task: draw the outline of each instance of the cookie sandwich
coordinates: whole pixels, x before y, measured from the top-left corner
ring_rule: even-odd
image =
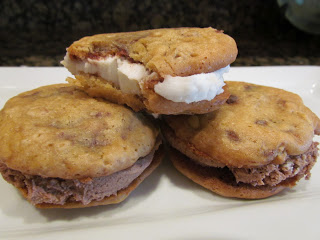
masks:
[[[222,196],[249,199],[256,199],[269,197],[288,187],[293,187],[302,177],[309,178],[311,169],[315,163],[318,155],[317,142],[313,141],[314,134],[320,134],[320,120],[312,111],[305,106],[298,95],[280,89],[241,82],[227,82],[231,96],[221,108],[213,112],[201,115],[164,116],[163,133],[171,146],[170,157],[174,165],[181,173],[202,186]]]
[[[162,156],[158,128],[146,117],[123,106],[90,97],[78,87],[67,84],[58,84],[43,87],[20,94],[7,101],[0,113],[0,171],[4,179],[19,189],[24,197],[35,206],[41,208],[77,208],[117,203],[123,201],[160,163]]]
[[[151,113],[160,114],[183,114],[206,113],[216,109],[228,99],[229,95],[224,83],[223,74],[229,70],[229,66],[237,57],[237,47],[235,41],[229,36],[218,30],[211,28],[173,28],[171,29],[158,29],[134,32],[102,34],[82,38],[68,47],[66,55],[62,63],[75,77],[66,79],[71,83],[81,86],[91,96],[104,98],[119,104],[126,104],[136,111],[145,110]]]

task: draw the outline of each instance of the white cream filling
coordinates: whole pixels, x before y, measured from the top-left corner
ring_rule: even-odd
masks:
[[[141,94],[141,90],[144,82],[151,74],[142,64],[134,63],[122,59],[116,56],[98,59],[88,59],[85,61],[79,61],[71,60],[68,54],[67,54],[61,63],[74,75],[78,75],[82,72],[89,74],[96,74],[106,80],[111,82],[124,93]],[[154,91],[159,95],[174,102],[181,102],[190,103],[205,100],[211,100],[216,96],[223,92],[224,81],[223,76],[224,73],[229,71],[230,65],[214,72],[197,74],[184,77],[174,76],[166,76],[163,82],[157,83],[154,87]]]
[[[143,65],[134,63],[130,63],[129,61],[120,59],[119,57],[114,56],[105,58],[97,59],[87,59],[87,61],[77,61],[71,60],[68,54],[67,54],[64,59],[61,63],[74,75],[78,75],[82,72],[89,74],[96,74],[102,78],[113,83],[115,87],[119,88],[119,89],[125,93],[139,94],[141,93],[141,89],[140,85],[145,78],[150,75]]]
[[[208,73],[203,73],[189,76],[185,77],[178,77],[166,76],[163,82],[157,84],[154,87],[155,92],[165,98],[175,102],[182,102],[189,103],[201,101],[206,100],[210,101],[216,96],[224,92],[223,87],[225,85],[223,77],[224,73],[229,71],[230,67],[229,65],[226,67],[218,70],[214,72]]]

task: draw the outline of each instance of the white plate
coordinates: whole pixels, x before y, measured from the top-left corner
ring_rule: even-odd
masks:
[[[170,162],[166,159],[162,165],[134,191],[128,199],[120,204],[112,206],[105,206],[82,209],[63,210],[63,209],[38,210],[24,200],[15,188],[0,178],[0,239],[122,239],[241,239],[320,239],[319,219],[320,213],[320,163],[316,164],[312,171],[312,176],[309,181],[301,180],[294,189],[284,191],[278,195],[264,200],[253,200],[249,201],[223,198],[212,193],[191,182],[172,168]],[[305,104],[320,117],[320,67],[234,67],[226,76],[226,80],[238,80],[282,88],[299,94],[304,100]],[[2,107],[7,99],[21,92],[43,85],[63,82],[69,74],[64,68],[29,68],[25,67],[17,68],[0,68],[0,107]],[[315,137],[318,142],[320,137]]]

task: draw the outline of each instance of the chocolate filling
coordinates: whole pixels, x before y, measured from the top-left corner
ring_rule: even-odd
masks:
[[[318,155],[317,142],[313,142],[309,149],[304,153],[300,155],[295,155],[291,156],[289,155],[284,163],[279,165],[271,163],[262,167],[256,168],[233,168],[223,167],[223,168],[204,166],[199,164],[194,160],[188,158],[188,163],[189,167],[200,174],[209,178],[213,177],[217,178],[226,183],[235,187],[245,185],[260,188],[265,188],[274,187],[278,185],[292,186],[303,177],[309,179],[311,175],[310,171],[315,163]],[[187,161],[186,157],[184,161]]]
[[[118,191],[127,187],[135,179],[151,164],[154,154],[154,150],[146,156],[139,159],[135,164],[128,168],[107,176],[93,178],[77,179],[47,178],[35,175],[28,175],[18,171],[8,168],[5,164],[0,164],[0,171],[4,179],[8,182],[19,188],[25,189],[27,192],[27,198],[33,205],[38,204],[45,203],[62,205],[67,202],[80,202],[85,205],[90,203],[92,201],[99,201],[112,195],[116,195]]]
[[[306,180],[310,178],[310,171],[316,161],[318,154],[317,143],[314,142],[306,152],[300,155],[292,156],[288,155],[287,158],[283,164],[269,164],[265,166],[254,168],[230,168],[230,170],[233,174],[237,182],[241,182],[249,184],[253,186],[262,186],[264,185],[275,186],[285,180],[300,175],[299,179],[305,175]]]

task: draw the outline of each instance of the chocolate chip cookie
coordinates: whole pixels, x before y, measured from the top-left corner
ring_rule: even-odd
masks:
[[[7,102],[0,113],[0,170],[5,180],[17,187],[26,199],[37,207],[44,208],[67,208],[84,207],[116,203],[125,199],[133,189],[159,165],[162,155],[158,129],[150,119],[123,106],[114,104],[101,99],[92,98],[79,88],[68,84],[57,84],[43,87],[20,94]]]
[[[171,159],[175,167],[185,175],[197,183],[223,196],[252,199],[267,197],[273,195],[287,187],[293,187],[297,181],[303,177],[309,178],[311,169],[315,162],[318,155],[317,143],[313,141],[314,134],[320,134],[320,120],[312,111],[305,106],[298,95],[280,89],[241,82],[227,82],[231,96],[221,108],[213,112],[201,115],[185,116],[165,116],[163,124],[163,134],[174,149],[171,152]]]
[[[174,28],[170,29],[158,29],[134,32],[103,34],[85,37],[73,43],[67,50],[66,58],[61,63],[74,75],[76,79],[68,78],[69,82],[83,87],[91,96],[104,98],[120,104],[126,104],[136,111],[145,110],[152,113],[163,114],[183,114],[206,113],[216,109],[225,102],[229,95],[223,80],[223,73],[228,71],[230,65],[235,59],[237,55],[237,47],[235,41],[221,31],[211,28]]]

